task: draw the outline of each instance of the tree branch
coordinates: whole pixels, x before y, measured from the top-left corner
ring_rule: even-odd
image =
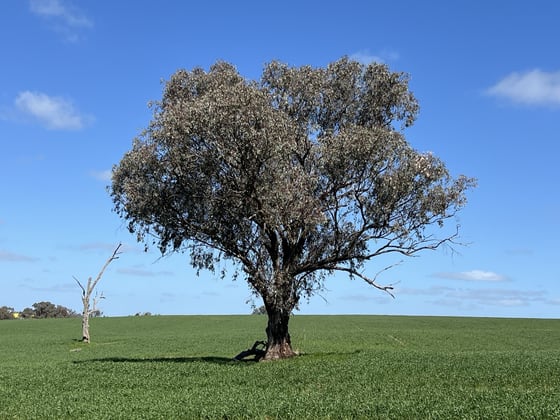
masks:
[[[73,277],[74,279],[77,283],[81,289],[83,293],[84,297],[86,295],[86,291],[85,289],[80,282],[74,275]]]
[[[123,253],[118,250],[121,248],[122,244],[120,242],[112,254],[105,263],[95,280],[91,285],[90,287],[88,284],[88,289],[90,290],[90,294],[100,280],[105,270],[111,262],[119,258],[119,255]]]
[[[386,286],[382,286],[376,283],[377,277],[382,273],[402,263],[402,261],[399,262],[386,267],[375,275],[373,279],[371,279],[354,269],[350,267],[338,266],[334,267],[333,270],[347,272],[352,276],[355,276],[360,278],[372,286],[387,293],[392,297],[395,298],[394,294],[391,292],[394,288],[394,283]]]

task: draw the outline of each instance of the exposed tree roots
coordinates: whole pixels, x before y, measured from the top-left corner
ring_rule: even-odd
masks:
[[[251,348],[248,349],[241,352],[232,359],[236,361],[269,361],[289,358],[297,355],[288,343],[281,345],[276,345],[269,347],[267,342],[263,341],[256,341]]]
[[[263,341],[256,341],[251,348],[243,351],[233,358],[233,360],[238,361],[243,361],[247,358],[253,355],[253,359],[249,359],[247,360],[259,361],[265,357],[266,353],[267,346],[267,342]]]

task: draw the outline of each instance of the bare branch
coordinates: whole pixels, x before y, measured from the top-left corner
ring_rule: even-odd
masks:
[[[100,295],[96,292],[96,294],[93,300],[93,304],[92,309],[89,311],[91,315],[97,312],[97,305],[101,299],[105,299],[105,298],[102,291]]]
[[[73,277],[74,279],[77,283],[81,289],[83,293],[84,296],[86,294],[86,290],[85,289],[80,282],[74,275]]]
[[[395,283],[388,285],[384,286],[377,284],[376,280],[379,275],[384,272],[402,263],[402,261],[386,267],[380,271],[371,279],[354,269],[349,267],[339,266],[334,267],[333,270],[346,272],[353,276],[359,277],[367,283],[374,287],[387,293],[392,297],[395,298],[394,294],[391,292],[394,288]]]
[[[97,284],[100,280],[104,272],[111,262],[119,258],[119,255],[123,253],[119,251],[120,247],[121,249],[122,243],[119,243],[115,250],[114,250],[112,255],[108,259],[105,263],[94,282],[93,283],[89,288],[91,292],[95,288]]]

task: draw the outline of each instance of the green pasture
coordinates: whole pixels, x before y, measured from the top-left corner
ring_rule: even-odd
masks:
[[[234,362],[231,358],[264,337],[266,316],[172,316],[97,318],[91,321],[92,344],[78,342],[81,332],[80,319],[13,320],[0,322],[0,419],[134,419],[138,418],[185,419],[276,419],[372,419],[379,418],[414,419],[560,419],[560,320],[358,316],[294,316],[291,321],[292,343],[301,355],[293,359],[276,362]]]

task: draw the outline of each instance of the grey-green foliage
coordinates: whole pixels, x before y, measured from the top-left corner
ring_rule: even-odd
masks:
[[[0,320],[14,319],[14,309],[13,307],[1,306],[0,309]]]
[[[61,305],[56,305],[50,302],[46,301],[43,301],[32,304],[34,310],[33,317],[36,318],[59,318],[76,317],[77,313],[71,309],[65,307]]]
[[[33,308],[26,308],[20,312],[15,311],[13,307],[4,306],[0,307],[0,320],[6,319],[25,318],[65,318],[77,316],[76,312],[61,305],[56,305],[47,301],[33,303]]]
[[[302,296],[309,296],[321,288],[326,274],[342,271],[361,278],[374,286],[387,290],[361,271],[365,261],[385,253],[397,253],[409,256],[426,249],[433,249],[456,238],[456,231],[437,230],[466,203],[465,192],[475,181],[464,176],[452,177],[443,162],[431,153],[419,153],[407,143],[402,131],[416,120],[419,105],[408,87],[408,77],[404,74],[391,72],[386,65],[374,63],[367,66],[343,57],[325,68],[293,67],[274,61],[265,67],[260,81],[245,80],[230,63],[218,62],[207,71],[197,68],[191,71],[178,70],[166,84],[161,101],[154,103],[153,120],[114,169],[110,192],[118,214],[127,220],[130,231],[136,233],[139,241],[156,245],[164,252],[189,249],[195,268],[213,269],[217,258],[229,258],[238,263],[241,273],[269,308],[281,308],[284,313],[290,313]]]

